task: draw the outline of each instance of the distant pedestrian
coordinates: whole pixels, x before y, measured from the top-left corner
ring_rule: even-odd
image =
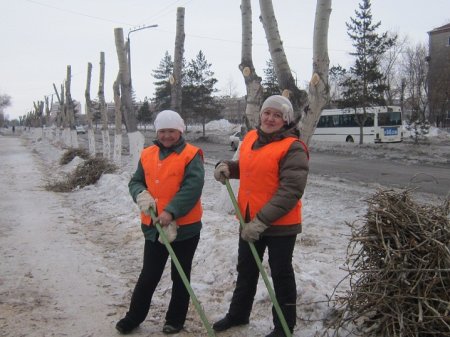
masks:
[[[12,132],[14,135],[15,131],[15,125],[13,125],[12,128]]]

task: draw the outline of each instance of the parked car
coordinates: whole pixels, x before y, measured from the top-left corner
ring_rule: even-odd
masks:
[[[79,134],[85,134],[86,132],[85,128],[81,125],[79,125],[75,127],[76,129],[76,133]]]
[[[239,143],[242,139],[242,135],[241,132],[238,131],[234,133],[229,137],[230,141],[231,149],[234,151],[236,151],[239,145]]]

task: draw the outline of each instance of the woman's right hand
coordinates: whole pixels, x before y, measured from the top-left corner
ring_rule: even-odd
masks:
[[[214,177],[215,179],[223,184],[225,184],[226,179],[229,179],[230,175],[230,170],[228,164],[227,164],[224,162],[220,162],[216,167],[214,171]]]

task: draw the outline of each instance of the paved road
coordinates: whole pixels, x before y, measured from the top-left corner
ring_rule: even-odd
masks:
[[[399,163],[376,159],[369,160],[356,157],[350,157],[338,155],[319,153],[314,153],[311,159],[310,168],[312,174],[324,175],[342,178],[352,181],[360,181],[370,183],[377,183],[386,186],[401,188],[410,187],[417,188],[421,192],[432,193],[441,196],[446,196],[450,191],[450,169],[447,167],[442,167],[422,165],[415,165]]]
[[[410,187],[417,188],[419,192],[431,193],[441,196],[447,196],[450,192],[450,169],[446,167],[431,166],[415,164],[415,165],[399,163],[377,159],[369,159],[321,153],[315,153],[311,156],[310,167],[310,174],[341,178],[346,180],[370,183],[376,183],[385,186],[400,188]],[[214,160],[227,159],[231,159],[234,154],[229,145],[200,142],[193,142],[204,150],[206,157]]]

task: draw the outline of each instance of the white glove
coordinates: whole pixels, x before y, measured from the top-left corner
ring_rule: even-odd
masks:
[[[150,215],[150,208],[152,208],[155,212],[156,210],[156,204],[154,199],[151,195],[147,190],[143,190],[142,192],[138,194],[136,198],[136,202],[139,207],[140,211],[147,215]]]
[[[250,222],[245,224],[241,232],[241,238],[246,241],[251,242],[253,242],[259,240],[260,236],[260,234],[266,230],[269,226],[264,223],[256,217]]]
[[[225,180],[229,178],[230,176],[230,170],[228,164],[222,162],[218,164],[214,171],[214,177],[215,179],[223,184],[225,184]]]
[[[165,233],[169,243],[173,242],[175,239],[177,235],[177,230],[178,226],[177,226],[175,221],[171,221],[168,226],[162,226],[162,230]],[[158,241],[161,243],[163,243],[162,237],[160,236],[159,235]]]

